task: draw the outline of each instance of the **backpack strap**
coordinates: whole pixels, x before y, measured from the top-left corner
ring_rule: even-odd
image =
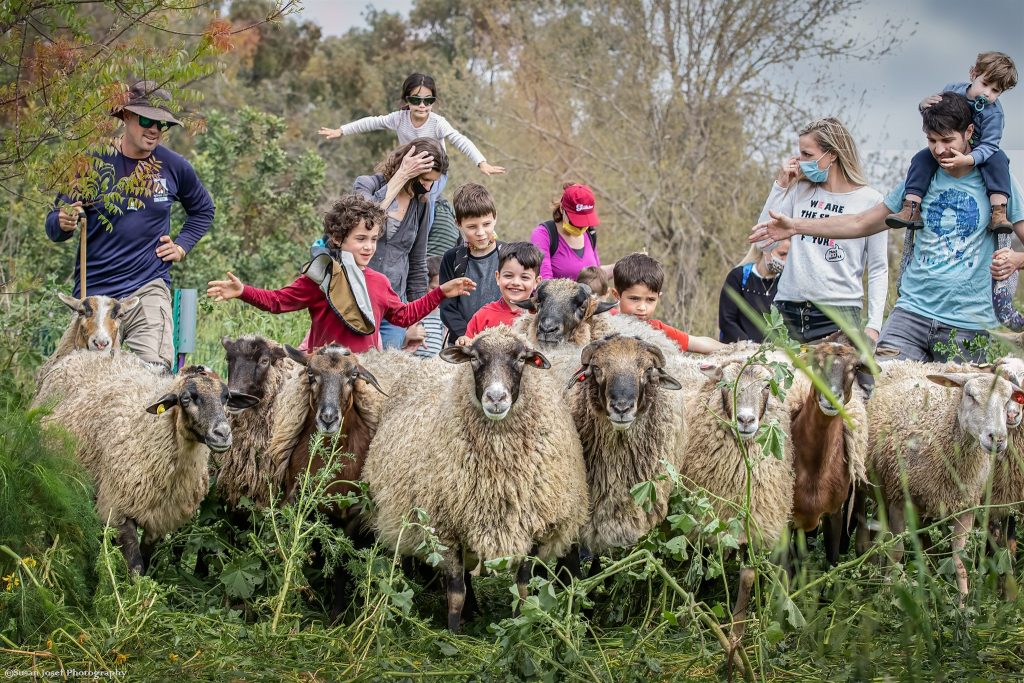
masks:
[[[596,254],[597,248],[597,233],[593,226],[586,229],[586,234],[589,235],[592,248]]]
[[[747,283],[751,273],[753,269],[753,263],[748,263],[743,266],[741,285],[745,287]]]
[[[558,239],[557,226],[553,220],[543,222],[543,224],[547,230],[549,238],[549,256],[554,258],[558,245]]]
[[[454,259],[453,268],[454,276],[455,278],[464,277],[466,271],[469,258],[469,252],[468,247],[464,244],[459,244],[454,248],[456,249]]]

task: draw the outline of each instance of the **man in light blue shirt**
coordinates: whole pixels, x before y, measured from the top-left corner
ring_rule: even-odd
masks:
[[[901,358],[928,361],[962,358],[980,360],[984,353],[969,343],[999,324],[992,304],[991,278],[1004,279],[1024,265],[1024,254],[1001,251],[994,262],[996,239],[987,229],[990,211],[986,188],[979,171],[971,167],[946,171],[940,168],[933,177],[920,208],[925,227],[916,233],[913,254],[905,270],[898,300],[878,338],[878,345],[899,349]],[[840,239],[867,236],[887,229],[885,218],[901,207],[904,189],[902,182],[878,205],[862,213],[821,219],[794,219],[773,214],[773,220],[755,227],[750,241],[769,239],[778,241],[798,233]],[[957,154],[969,154],[973,111],[964,97],[946,92],[939,101],[921,112],[929,149],[937,160]],[[1014,178],[1006,212],[1018,236],[1024,238],[1024,197],[1019,185]],[[952,336],[963,351],[959,354],[948,353],[948,347],[935,348],[936,343],[948,343]]]

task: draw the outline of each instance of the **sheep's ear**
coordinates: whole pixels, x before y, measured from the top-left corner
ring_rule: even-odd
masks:
[[[439,358],[449,363],[458,364],[468,362],[472,360],[474,356],[470,347],[456,346],[452,345],[442,350],[438,355]]]
[[[656,367],[651,369],[652,373],[651,375],[656,381],[659,387],[669,390],[681,390],[682,386],[680,382],[670,375],[661,367]]]
[[[602,301],[597,304],[593,315],[604,313],[614,308],[619,304],[615,301]]]
[[[258,397],[232,390],[229,393],[229,397],[227,403],[228,407],[238,410],[243,410],[255,406],[259,401]]]
[[[540,369],[549,369],[551,366],[547,358],[541,353],[535,350],[531,350],[526,354],[525,359],[527,365]]]
[[[722,380],[724,375],[722,367],[718,365],[707,363],[702,363],[699,367],[700,372],[710,379],[711,379],[717,382]]]
[[[168,393],[162,397],[156,402],[146,408],[147,413],[159,415],[165,412],[165,411],[178,405],[178,395],[173,393]]]
[[[969,373],[943,373],[939,374],[927,374],[926,379],[941,386],[952,387],[962,387],[971,376]]]
[[[271,360],[274,364],[288,356],[287,355],[286,349],[280,345],[272,344],[271,347]]]
[[[65,294],[61,292],[57,292],[57,297],[68,307],[73,311],[77,313],[83,313],[82,300]]]
[[[644,340],[640,340],[642,344],[655,360],[655,367],[661,369],[665,368],[666,361],[664,353],[660,348],[653,344]]]
[[[993,331],[989,333],[994,337],[998,339],[1020,348],[1024,347],[1024,332],[1020,333],[1010,333],[997,331]]]
[[[876,359],[889,358],[893,358],[900,355],[900,350],[894,347],[882,346],[884,347],[877,347],[874,352],[874,356]]]
[[[515,305],[527,311],[534,312],[537,310],[536,301],[533,297],[531,297],[523,301],[513,302]]]
[[[594,353],[612,337],[618,335],[609,335],[591,342],[581,351],[581,365],[585,368],[590,365]]]
[[[226,351],[230,352],[234,344],[233,340],[225,334],[220,340],[223,347]]]
[[[572,389],[577,383],[581,383],[587,380],[591,374],[590,368],[587,366],[581,366],[578,370],[574,372],[568,384],[565,388],[566,391]]]
[[[361,366],[358,366],[357,371],[358,377],[372,386],[381,394],[387,398],[388,395],[381,387],[378,381],[373,374]]]
[[[132,296],[117,300],[120,307],[119,316],[123,316],[135,308],[140,302],[140,298],[136,296]]]
[[[1019,404],[1024,405],[1024,392],[1018,387],[1014,384],[1014,390],[1012,394],[1011,399],[1015,402]]]
[[[304,366],[308,365],[309,356],[303,352],[289,345],[285,345],[285,350],[288,356],[297,363]]]

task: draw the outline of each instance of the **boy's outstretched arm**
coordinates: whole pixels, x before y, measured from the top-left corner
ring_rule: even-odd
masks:
[[[710,337],[698,336],[690,335],[688,350],[695,353],[708,354],[725,349],[726,345]]]
[[[244,289],[244,285],[239,278],[228,271],[227,274],[228,280],[212,281],[208,282],[207,296],[217,301],[224,301],[239,297],[242,293]]]

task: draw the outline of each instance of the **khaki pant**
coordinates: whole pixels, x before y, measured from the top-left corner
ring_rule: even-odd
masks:
[[[163,280],[153,280],[131,294],[140,298],[139,304],[127,314],[122,324],[122,339],[127,348],[146,362],[161,365],[168,369],[173,368],[174,354],[172,308],[170,291]]]

